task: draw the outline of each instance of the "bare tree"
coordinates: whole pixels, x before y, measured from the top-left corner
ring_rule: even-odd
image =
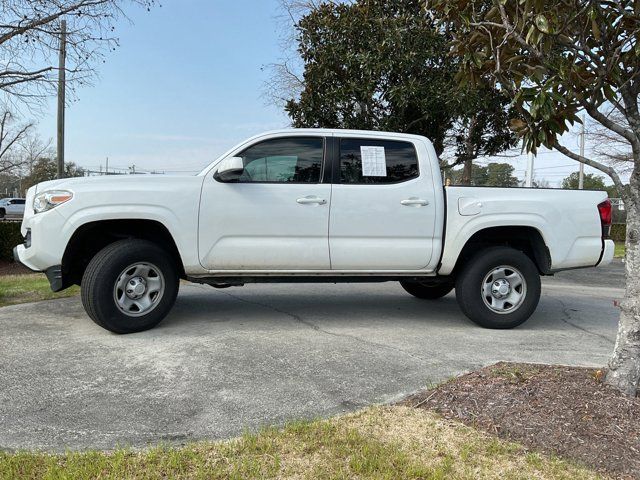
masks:
[[[26,140],[33,125],[32,123],[22,124],[17,124],[13,115],[10,111],[6,110],[0,115],[0,174],[6,174],[15,173],[15,171],[24,165],[25,159],[21,152],[22,142]]]
[[[282,55],[277,62],[265,65],[263,69],[269,71],[269,77],[264,86],[264,97],[268,103],[284,108],[287,101],[297,98],[304,88],[304,80],[303,76],[304,66],[296,49],[297,43],[297,32],[295,28],[301,18],[316,10],[323,4],[352,4],[356,0],[280,0],[280,10],[276,18],[280,26],[280,48]]]
[[[53,93],[55,89],[57,52],[59,45],[60,20],[64,18],[67,22],[67,85],[72,94],[77,86],[90,82],[95,73],[94,68],[96,61],[102,60],[105,52],[116,47],[119,43],[114,35],[114,21],[123,15],[122,6],[127,3],[138,4],[149,9],[157,0],[0,0],[0,90],[3,94],[5,103],[19,101],[31,103]]]
[[[269,71],[269,79],[264,86],[264,96],[268,103],[283,108],[290,99],[298,97],[304,88],[304,80],[301,74],[297,72],[297,60],[293,58],[289,57],[287,58],[282,58],[279,63],[273,63],[263,67]]]
[[[21,168],[23,177],[24,176],[30,175],[36,162],[42,158],[55,158],[55,151],[52,145],[52,139],[43,140],[35,131],[29,131],[25,138],[20,141],[20,153],[22,156],[22,163]]]
[[[592,152],[595,157],[614,168],[618,172],[624,175],[629,174],[633,171],[634,161],[632,146],[630,142],[625,138],[614,132],[610,129],[597,122],[587,120],[585,127],[589,142],[593,145]],[[623,115],[617,108],[611,106],[607,109],[603,109],[604,115],[622,129],[625,124],[625,119]]]

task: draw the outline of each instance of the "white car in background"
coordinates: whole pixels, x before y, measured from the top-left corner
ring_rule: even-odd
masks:
[[[0,219],[9,218],[22,218],[24,214],[25,208],[25,198],[5,198],[0,200]]]

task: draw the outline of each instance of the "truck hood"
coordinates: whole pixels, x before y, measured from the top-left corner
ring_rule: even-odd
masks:
[[[119,187],[126,186],[130,188],[137,184],[146,188],[155,183],[159,185],[164,185],[169,182],[179,182],[188,179],[194,180],[195,176],[163,175],[157,175],[146,174],[142,175],[109,175],[90,177],[77,177],[53,180],[39,183],[33,187],[33,194],[51,190],[85,190],[93,188],[107,188],[111,185]]]

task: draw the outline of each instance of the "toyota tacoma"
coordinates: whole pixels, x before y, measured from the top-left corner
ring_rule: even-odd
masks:
[[[475,323],[486,328],[513,328],[529,318],[537,306],[541,291],[540,277],[564,270],[602,265],[611,262],[615,245],[608,238],[612,207],[604,191],[443,186],[439,161],[431,142],[422,136],[393,133],[324,129],[295,129],[265,133],[238,144],[195,176],[131,175],[63,179],[41,183],[28,190],[22,229],[25,241],[14,249],[15,259],[33,270],[45,272],[54,291],[80,284],[82,302],[89,317],[99,325],[118,334],[154,328],[171,310],[182,279],[222,288],[256,282],[370,282],[397,281],[409,294],[429,302],[454,291],[462,312]]]

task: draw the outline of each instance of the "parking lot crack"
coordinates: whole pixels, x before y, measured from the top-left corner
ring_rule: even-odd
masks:
[[[563,322],[573,327],[586,333],[600,338],[611,344],[615,343],[614,341],[602,334],[592,331],[573,322],[573,318],[571,314],[571,311],[563,301],[559,299],[556,300],[562,305],[562,311],[564,318],[560,318]]]
[[[306,326],[317,332],[327,335],[345,338],[353,340],[359,343],[374,347],[390,350],[400,353],[422,362],[428,362],[425,358],[421,357],[403,349],[387,344],[370,341],[353,335],[334,332],[326,330],[294,313],[289,312],[269,304],[247,299],[224,291],[220,291],[224,294],[239,301],[269,309],[275,312],[288,316],[297,322]]]

